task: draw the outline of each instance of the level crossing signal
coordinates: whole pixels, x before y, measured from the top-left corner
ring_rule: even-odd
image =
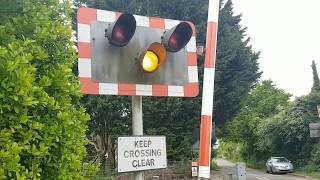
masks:
[[[189,22],[179,21],[173,26],[167,29],[141,25],[141,17],[127,13],[117,13],[113,21],[107,18],[103,20],[99,19],[99,11],[105,14],[110,11],[96,10],[95,18],[85,21],[87,28],[86,32],[90,39],[87,39],[90,53],[90,66],[83,67],[85,62],[82,57],[79,58],[79,76],[83,83],[86,89],[94,89],[88,86],[95,85],[97,90],[93,93],[83,90],[87,94],[101,94],[101,86],[108,84],[146,85],[167,86],[167,92],[169,86],[174,87],[173,96],[195,96],[198,94],[198,79],[196,61],[196,51],[192,52],[186,47],[195,44],[194,29]],[[82,8],[82,14],[80,9],[78,13],[78,28],[85,20],[80,19],[90,19],[90,12],[94,11],[89,8]],[[80,42],[85,35],[80,34],[85,30],[78,29]],[[79,51],[80,57],[83,51],[80,46]],[[159,96],[169,96],[169,93],[165,93]],[[81,79],[83,75],[91,79]],[[190,84],[193,85],[191,91],[185,88],[191,87]],[[193,59],[190,66],[190,57]],[[185,95],[189,92],[194,91],[189,95]],[[181,86],[183,90],[178,90]],[[118,93],[109,93],[113,95]],[[192,38],[192,43],[189,42]]]

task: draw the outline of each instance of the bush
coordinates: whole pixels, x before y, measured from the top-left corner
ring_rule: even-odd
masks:
[[[213,159],[211,162],[211,167],[210,165],[211,170],[218,170],[218,166],[216,160]]]
[[[9,14],[0,17],[0,146],[0,179],[81,179],[95,171],[93,166],[83,162],[86,152],[85,147],[87,141],[85,132],[87,128],[86,123],[90,118],[78,104],[81,94],[79,90],[79,83],[77,77],[70,71],[76,60],[75,52],[71,38],[71,25],[67,22],[71,22],[68,16],[71,11],[70,4],[52,0],[25,0],[10,4],[11,6],[2,5],[9,9]]]
[[[317,166],[318,170],[320,170],[320,144],[315,144],[313,147],[311,154],[310,162],[315,165]]]
[[[299,167],[299,171],[306,172],[312,172],[319,171],[320,173],[320,170],[319,165],[311,164],[309,164],[304,166],[300,168]]]
[[[261,161],[260,159],[260,161],[256,159],[251,158],[251,159],[246,160],[246,163],[247,167],[252,168],[260,169],[264,169],[265,167],[265,163],[266,163],[265,161]]]
[[[222,141],[221,139],[220,144],[220,146],[218,152],[218,157],[219,157],[230,160],[235,162],[239,162],[243,161],[241,154],[243,145],[241,143],[237,143],[226,141]]]

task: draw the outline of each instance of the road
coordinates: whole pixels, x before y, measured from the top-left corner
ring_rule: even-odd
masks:
[[[307,178],[295,176],[291,174],[268,174],[262,171],[255,170],[248,168],[247,169],[247,180],[307,180]]]
[[[292,174],[269,174],[265,172],[248,168],[246,169],[247,173],[247,180],[312,180],[309,178],[307,178],[296,176]],[[228,174],[228,172],[231,172],[234,168],[235,164],[225,160],[221,159],[217,159],[218,166],[222,168],[220,169],[225,172],[224,173]]]

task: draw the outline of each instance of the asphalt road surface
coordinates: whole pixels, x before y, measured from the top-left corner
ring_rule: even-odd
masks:
[[[292,174],[270,174],[260,171],[247,168],[247,180],[307,180],[307,178],[295,176]]]
[[[290,173],[286,174],[269,174],[265,172],[259,170],[249,169],[251,168],[246,168],[246,172],[247,180],[311,180],[310,178],[300,177],[301,176],[296,176]],[[235,168],[234,169],[235,164],[225,160],[221,159],[217,159],[218,166],[220,166],[222,171],[223,171],[226,173],[233,171]]]

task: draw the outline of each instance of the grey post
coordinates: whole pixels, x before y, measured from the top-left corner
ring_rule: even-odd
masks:
[[[142,136],[143,134],[143,125],[142,108],[142,96],[132,96],[132,130],[133,136],[140,135]],[[142,171],[135,173],[135,180],[142,180],[144,179],[144,175]]]

